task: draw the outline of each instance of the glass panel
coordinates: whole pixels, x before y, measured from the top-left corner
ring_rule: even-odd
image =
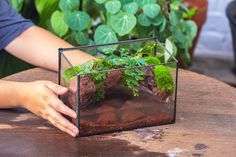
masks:
[[[175,123],[177,80],[177,73],[178,69],[176,59],[172,56],[165,54],[168,53],[162,45],[156,39],[152,38],[131,41],[127,41],[111,44],[88,46],[84,46],[65,49],[61,58],[61,84],[69,88],[70,92],[62,97],[63,102],[76,111],[78,115],[78,119],[74,121],[80,129],[80,136],[84,136],[103,133],[126,130],[150,126]],[[95,61],[85,65],[78,65],[72,58],[78,49],[91,54],[95,54],[104,61],[106,66],[99,69],[99,65]],[[90,69],[92,65],[93,69],[95,65],[99,70]],[[153,56],[147,60],[147,56]],[[64,57],[66,55],[68,59]],[[111,58],[104,57],[108,56]]]
[[[65,54],[65,52],[58,54],[61,56],[60,59],[60,72],[59,70],[60,76],[60,85],[61,85],[68,88],[69,90],[69,92],[62,96],[60,96],[60,98],[64,103],[66,105],[72,109],[78,114],[78,87],[77,83],[78,79],[77,78],[76,73],[70,64]],[[73,119],[67,116],[64,116],[71,121],[77,126],[78,126],[78,119]],[[69,77],[72,76],[74,77]]]

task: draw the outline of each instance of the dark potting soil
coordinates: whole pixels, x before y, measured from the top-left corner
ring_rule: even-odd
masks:
[[[174,102],[172,96],[165,97],[165,101],[164,99],[153,95],[151,91],[144,87],[141,86],[139,96],[133,96],[133,93],[122,86],[115,86],[110,89],[105,96],[105,98],[103,101],[91,104],[84,108],[81,108],[80,115],[80,135],[82,136],[101,133],[133,129],[134,128],[139,128],[147,126],[159,125],[173,122],[174,118]]]

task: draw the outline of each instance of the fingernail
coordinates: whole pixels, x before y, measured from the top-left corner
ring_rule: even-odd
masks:
[[[77,135],[79,132],[79,130],[77,129],[73,129],[73,133],[75,133]]]
[[[74,116],[72,117],[77,118],[77,114],[76,113],[72,115]]]
[[[68,91],[66,90],[68,89],[64,87],[60,90],[62,90],[62,92]]]
[[[72,136],[75,137],[76,137],[76,134],[75,133],[71,133]]]

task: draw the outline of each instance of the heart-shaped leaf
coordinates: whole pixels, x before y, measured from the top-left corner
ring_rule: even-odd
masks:
[[[65,14],[66,21],[69,26],[72,30],[79,31],[81,31],[85,29],[89,26],[90,22],[90,18],[88,14],[86,12],[76,11],[74,12]]]
[[[53,29],[53,30],[57,35],[61,37],[65,35],[67,33],[68,29],[68,25],[65,23],[64,18],[64,13],[59,11],[56,11],[52,14],[51,19],[51,25]]]
[[[151,23],[147,16],[143,13],[139,15],[138,18],[138,23],[143,26],[147,26],[146,27],[151,25]]]
[[[129,13],[122,12],[118,12],[120,13],[111,16],[110,20],[110,24],[112,28],[115,32],[119,34],[119,36],[123,36],[130,33],[133,29],[135,26],[137,22],[136,17],[133,15]]]
[[[114,0],[106,2],[105,7],[108,12],[112,14],[114,14],[118,12],[119,11],[120,11],[121,6],[121,2],[117,0]]]
[[[118,40],[115,33],[113,31],[109,26],[105,25],[103,25],[99,26],[95,31],[94,38],[96,44],[106,44],[111,43],[118,42]],[[112,52],[117,49],[118,45],[113,45],[111,46],[106,46],[98,47],[98,51],[99,49],[100,51],[105,53],[108,54]]]
[[[155,18],[160,12],[160,6],[157,4],[146,4],[143,8],[144,14],[150,18]]]
[[[164,15],[160,14],[159,15],[152,19],[150,19],[151,23],[155,26],[157,26],[161,25],[164,21],[165,18]]]
[[[135,14],[137,12],[138,8],[138,4],[136,2],[132,2],[127,4],[126,3],[123,7],[123,10],[126,12],[133,14]]]
[[[142,7],[147,4],[156,4],[156,0],[135,0],[135,3],[136,1],[140,8],[141,7]]]
[[[185,22],[185,23],[188,28],[191,39],[194,39],[196,37],[198,28],[197,27],[196,23],[190,20],[186,21]]]
[[[69,11],[77,9],[79,6],[79,0],[60,0],[59,5],[60,9],[63,11]]]
[[[75,37],[75,41],[76,39],[77,44],[81,45],[85,45],[89,44],[89,36],[87,31],[79,31],[81,32],[76,32]]]

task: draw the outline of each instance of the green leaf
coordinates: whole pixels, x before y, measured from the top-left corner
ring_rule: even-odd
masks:
[[[160,27],[160,32],[163,32],[165,30],[167,22],[165,18],[164,18],[162,23]]]
[[[179,22],[181,18],[181,13],[177,11],[171,11],[169,15],[169,19],[171,24],[172,25],[176,26]]]
[[[140,8],[141,7],[142,7],[147,4],[156,4],[156,0],[135,0],[135,3],[136,1]]]
[[[185,44],[185,36],[183,32],[178,28],[173,27],[171,30],[172,32],[173,30],[173,34],[178,42],[181,44],[180,47],[182,44],[182,48],[184,48],[183,44],[184,46]]]
[[[66,21],[69,26],[72,30],[79,31],[81,31],[85,29],[89,26],[90,22],[90,18],[88,14],[85,12],[77,11],[73,11],[75,12],[65,14]]]
[[[120,0],[120,1],[122,5],[123,6],[129,3],[134,2],[134,0]]]
[[[75,37],[75,41],[76,39],[77,44],[81,45],[85,45],[89,44],[89,36],[87,31],[79,31],[81,32],[76,32]]]
[[[127,4],[126,3],[123,7],[123,10],[126,12],[133,14],[137,14],[136,13],[138,9],[138,4],[136,2],[132,2]]]
[[[179,53],[185,64],[187,64],[191,61],[191,57],[187,50],[186,49],[184,53]]]
[[[130,33],[133,29],[135,26],[137,22],[136,17],[133,15],[129,13],[119,12],[118,14],[114,15],[111,16],[110,23],[111,26],[114,31],[120,35],[118,36],[123,36]]]
[[[190,33],[189,33],[192,40],[196,37],[198,28],[195,22],[190,20],[186,21],[185,22],[189,29]]]
[[[99,3],[97,4],[102,4],[106,2],[108,0],[95,0],[95,2]]]
[[[179,10],[181,2],[179,1],[175,1],[171,3],[170,6],[171,10]],[[183,7],[183,9],[184,9],[184,8]]]
[[[151,23],[155,26],[159,26],[160,25],[164,22],[165,18],[164,15],[160,14],[159,15],[152,19],[150,19]]]
[[[50,30],[50,19],[52,15],[55,11],[59,9],[58,6],[59,0],[36,0],[34,1],[36,9],[40,16],[40,20],[38,24],[39,26]]]
[[[138,18],[138,23],[141,25],[146,27],[151,25],[151,23],[147,16],[143,13],[139,15]]]
[[[24,0],[8,0],[8,1],[13,8],[18,12],[22,9],[24,2]]]
[[[78,9],[80,4],[79,5],[79,0],[60,0],[59,5],[60,9],[63,11],[70,11]]]
[[[165,56],[165,63],[169,61],[168,60],[172,57],[170,56],[175,56],[177,51],[177,49],[174,43],[175,42],[173,42],[169,39],[167,38],[165,42],[165,49],[166,47]]]
[[[160,6],[157,4],[146,4],[143,8],[144,14],[150,18],[153,18],[157,16],[160,12]]]
[[[53,29],[54,32],[60,37],[64,36],[67,33],[68,29],[68,25],[65,23],[64,18],[64,13],[57,10],[58,11],[56,11],[52,14],[51,21],[51,25]]]
[[[94,38],[96,44],[106,44],[111,43],[118,42],[118,40],[115,33],[113,31],[109,26],[105,25],[103,25],[99,26],[95,31]],[[112,52],[117,49],[118,45],[114,45],[110,46],[106,46],[100,47],[97,49],[107,54],[111,53]]]
[[[186,13],[183,14],[183,18],[192,19],[194,15],[197,15],[195,14],[199,11],[198,10],[197,8],[193,8],[189,9]]]
[[[95,61],[96,60],[90,60],[86,62],[77,66],[79,68],[76,69],[78,73],[83,74],[85,74],[91,72],[93,68]]]
[[[112,14],[114,14],[118,12],[119,11],[120,11],[121,6],[121,2],[117,0],[114,0],[106,2],[105,7],[108,12]]]
[[[97,49],[96,48],[93,48],[89,49],[85,52],[91,55],[96,55],[97,53]],[[95,42],[93,40],[89,39],[89,41],[88,45],[95,45]]]

